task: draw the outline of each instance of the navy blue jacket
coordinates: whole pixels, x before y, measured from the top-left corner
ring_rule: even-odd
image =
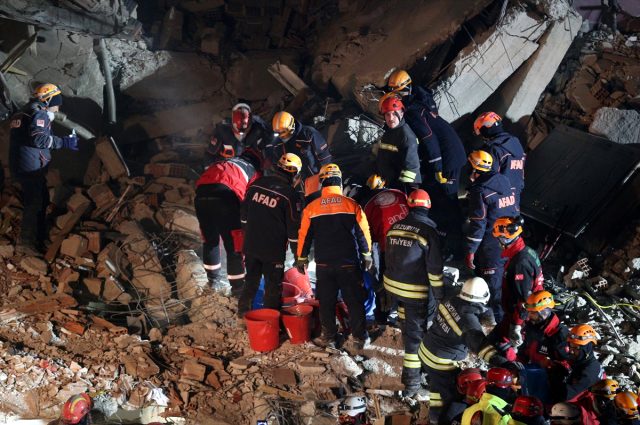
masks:
[[[402,183],[412,183],[421,184],[420,163],[418,153],[418,144],[417,137],[403,118],[400,122],[398,126],[392,129],[385,125],[384,131],[377,155],[376,162],[376,167],[377,171],[386,181],[387,187],[396,188],[402,188]]]
[[[327,143],[322,134],[313,127],[301,124],[296,121],[295,129],[291,138],[285,141],[278,137],[276,137],[270,150],[269,156],[272,162],[276,162],[284,153],[293,153],[297,155],[301,158],[302,164],[301,174],[303,178],[307,178],[318,173],[322,165],[325,165],[332,162],[332,157]]]
[[[499,172],[507,177],[518,193],[522,191],[524,187],[524,168],[526,156],[519,140],[514,136],[506,132],[501,132],[491,139],[485,142],[485,148],[492,156],[494,160],[492,169]]]
[[[241,139],[238,139],[234,133],[231,121],[227,119],[217,124],[206,153],[216,158],[222,150],[224,145],[229,145],[233,147],[235,152],[235,156],[239,156],[246,150],[250,149],[257,154],[263,163],[265,158],[265,150],[271,146],[274,137],[272,131],[262,118],[256,115],[251,115],[251,126]]]
[[[492,229],[496,219],[503,216],[509,216],[514,217],[518,215],[519,211],[516,202],[515,190],[510,183],[508,178],[501,174],[490,172],[479,176],[469,189],[469,224],[466,236],[466,252],[475,253],[484,237],[493,238]]]
[[[461,140],[452,126],[439,115],[430,90],[426,90],[419,86],[415,86],[411,95],[405,96],[402,101],[407,109],[405,119],[418,138],[419,142],[419,155],[422,162],[422,171],[432,175],[436,172],[442,172],[445,178],[452,176],[451,172],[462,168],[467,163],[467,157]]]
[[[63,139],[52,134],[51,129],[51,122],[43,104],[39,102],[33,102],[23,111],[16,114],[11,118],[10,147],[10,168],[13,174],[17,176],[41,170],[46,173],[46,168],[51,160],[51,149],[59,149],[63,147]]]

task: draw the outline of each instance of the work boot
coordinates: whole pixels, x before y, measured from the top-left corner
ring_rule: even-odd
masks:
[[[313,339],[312,342],[316,345],[322,348],[328,348],[335,349],[336,345],[335,338],[330,338],[324,336],[324,335],[320,335],[322,336]]]
[[[235,279],[230,281],[231,289],[231,296],[237,299],[239,299],[243,291],[245,284],[245,279],[243,278],[241,279]]]

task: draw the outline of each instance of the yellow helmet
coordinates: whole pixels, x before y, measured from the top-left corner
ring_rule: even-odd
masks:
[[[294,174],[298,174],[302,167],[302,163],[300,158],[296,154],[290,153],[284,153],[280,158],[277,165],[281,169],[289,173]]]
[[[404,70],[397,70],[392,72],[387,81],[387,85],[389,89],[395,92],[402,90],[409,86],[412,82],[410,75]]]
[[[547,291],[541,290],[533,293],[528,296],[525,303],[525,307],[527,311],[531,311],[538,312],[548,308],[555,308],[555,302],[551,293]]]
[[[334,177],[342,177],[342,174],[340,169],[337,164],[331,163],[325,165],[320,169],[319,176],[320,181],[321,181],[327,178]]]
[[[371,189],[381,189],[385,187],[386,183],[386,182],[380,175],[376,174],[372,174],[368,179],[366,183],[367,186]]]
[[[611,379],[602,379],[592,386],[590,390],[593,394],[599,396],[612,400],[614,399],[619,389],[619,385],[618,381]]]
[[[55,85],[50,83],[45,83],[47,84],[42,84],[36,87],[32,95],[32,97],[44,103],[48,104],[53,97],[61,94],[61,90]]]
[[[291,136],[295,128],[295,121],[293,116],[289,113],[285,111],[282,111],[275,114],[272,120],[272,127],[274,132],[278,137],[283,138],[287,138]]]
[[[476,170],[480,172],[486,172],[490,171],[493,163],[493,158],[488,152],[480,150],[471,152],[468,159],[472,167]]]

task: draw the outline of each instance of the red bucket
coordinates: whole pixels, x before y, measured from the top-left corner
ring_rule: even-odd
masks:
[[[283,309],[284,314],[282,316],[283,323],[290,339],[291,344],[301,344],[310,340],[311,332],[310,326],[311,320],[311,315],[313,311],[313,307],[308,305],[301,305],[303,304],[289,307]]]
[[[284,276],[284,281],[293,285],[299,288],[301,292],[301,296],[304,298],[309,298],[313,296],[313,290],[312,290],[309,278],[309,274],[302,274],[294,267],[285,271]]]
[[[282,282],[282,306],[287,307],[292,306],[297,304],[303,300],[302,292],[297,286],[287,282]]]
[[[280,312],[273,309],[257,309],[245,313],[244,317],[247,328],[249,338],[249,342],[252,349],[256,351],[263,352],[271,351],[277,348],[279,344],[279,328]]]

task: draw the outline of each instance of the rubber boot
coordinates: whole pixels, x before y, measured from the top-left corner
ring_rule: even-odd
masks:
[[[224,286],[222,278],[219,273],[219,270],[208,270],[207,275],[210,287],[216,292],[218,292],[222,290]]]
[[[231,296],[237,299],[239,299],[243,291],[245,284],[245,279],[243,278],[239,278],[241,279],[236,279],[230,280],[231,290]]]

